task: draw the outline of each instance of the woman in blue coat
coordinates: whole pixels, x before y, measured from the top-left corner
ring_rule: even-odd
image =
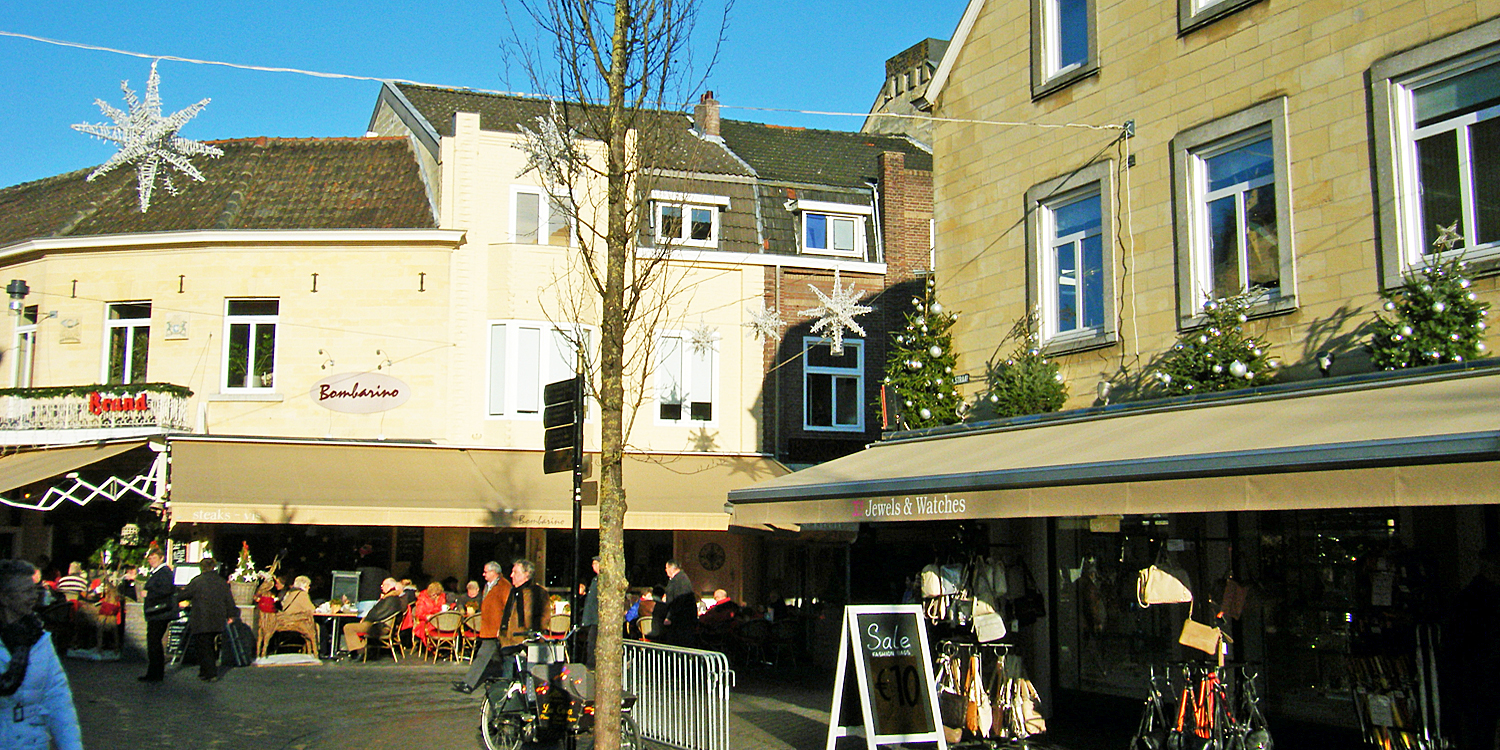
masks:
[[[23,560],[0,560],[0,747],[9,750],[48,750],[50,741],[60,750],[82,750],[81,735],[68,681],[57,656],[50,636],[33,610],[40,593],[33,566]]]

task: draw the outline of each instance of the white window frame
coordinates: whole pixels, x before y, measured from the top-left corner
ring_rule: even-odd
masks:
[[[1179,324],[1190,327],[1202,321],[1202,306],[1212,291],[1211,263],[1208,244],[1206,170],[1204,158],[1266,138],[1270,138],[1274,173],[1268,182],[1274,184],[1279,288],[1255,301],[1252,312],[1259,314],[1289,310],[1295,307],[1296,272],[1289,161],[1287,147],[1287,102],[1285,97],[1277,97],[1224,118],[1184,131],[1172,140],[1173,176],[1173,197],[1179,278],[1185,281],[1179,285]],[[1241,247],[1240,260],[1242,271],[1246,261],[1246,252]]]
[[[99,383],[111,383],[110,366],[114,331],[118,329],[126,329],[125,349],[123,353],[122,384],[146,382],[147,372],[136,373],[130,371],[138,335],[144,335],[147,348],[147,371],[149,370],[151,315],[144,318],[113,318],[110,313],[119,305],[145,306],[151,312],[152,303],[148,300],[107,303],[105,313],[105,330]],[[138,333],[136,329],[145,329]]]
[[[809,350],[816,346],[831,347],[831,342],[823,337],[809,336],[803,338],[802,359],[803,363],[802,414],[803,430],[815,432],[863,432],[865,428],[866,407],[865,402],[865,340],[857,338],[844,338],[844,348],[847,353],[852,349],[856,352],[856,365],[848,368],[813,365]],[[810,423],[810,397],[809,378],[814,375],[838,378],[852,378],[856,380],[857,423],[853,425],[814,425]],[[835,400],[830,406],[830,413],[836,423],[838,414],[837,387],[830,387],[829,392]]]
[[[717,335],[707,350],[695,350],[692,341],[694,333],[687,331],[664,331],[657,335],[655,357],[656,361],[653,373],[655,392],[655,423],[659,425],[716,425],[720,414],[719,391],[720,357]],[[673,363],[665,361],[671,351],[667,340],[676,341],[678,381],[686,385],[684,391],[677,394],[678,401],[668,402],[664,398],[672,389],[670,368]],[[709,404],[710,416],[706,420],[692,417],[693,403],[705,403]],[[662,415],[662,405],[673,403],[680,407],[680,417],[675,420]],[[698,390],[708,389],[708,399],[702,399]]]
[[[278,351],[281,337],[279,327],[279,298],[265,297],[225,298],[220,384],[223,393],[275,392],[276,371],[279,359]],[[228,381],[230,369],[232,330],[233,325],[250,325],[249,331],[246,367],[247,377],[253,375],[253,363],[259,353],[256,348],[258,326],[273,325],[270,383],[243,385],[230,385]],[[277,302],[278,312],[274,314],[232,315],[229,311],[230,305],[236,302]]]
[[[581,335],[587,348],[594,338],[591,326],[572,326],[541,321],[507,319],[488,321],[486,347],[486,418],[493,419],[540,421],[542,417],[543,389],[549,383],[568,379],[576,374],[576,352],[570,342]],[[529,343],[535,343],[535,351],[528,347]],[[534,335],[534,342],[527,341]]]
[[[1233,13],[1238,10],[1262,0],[1178,0],[1178,23],[1179,33],[1184,33],[1203,26]]]
[[[1040,311],[1039,332],[1044,352],[1055,354],[1094,348],[1118,342],[1118,320],[1115,273],[1116,229],[1114,225],[1116,161],[1104,159],[1032,187],[1026,194],[1027,243],[1031,253],[1028,298]],[[1053,252],[1056,242],[1053,212],[1058,208],[1091,197],[1099,199],[1101,258],[1101,298],[1102,326],[1062,331],[1055,314],[1057,305],[1055,256]]]
[[[1086,52],[1084,60],[1065,64],[1061,60],[1061,13],[1059,5],[1063,0],[1031,0],[1031,61],[1032,95],[1035,100],[1085,77],[1096,74],[1099,68],[1097,16],[1095,0],[1083,0],[1082,16],[1085,24]]]
[[[19,388],[32,388],[34,371],[39,315],[39,305],[30,305],[23,307],[21,314],[16,320],[14,349],[17,354],[13,360],[12,387]]]
[[[799,200],[791,202],[791,209],[798,214],[798,249],[805,254],[863,258],[867,253],[866,226],[867,218],[873,215],[872,206],[821,201]],[[831,239],[831,226],[834,221],[847,221],[853,224],[853,248],[847,251],[831,248],[815,248],[810,246],[808,240],[809,216],[823,216],[827,221],[828,235]]]
[[[652,235],[657,247],[692,247],[715,248],[719,247],[721,224],[721,212],[730,207],[730,198],[726,196],[658,190],[652,190],[650,194]],[[675,206],[681,208],[682,216],[680,236],[668,237],[663,234],[664,223],[662,217],[662,208]],[[707,210],[710,217],[710,237],[705,240],[691,238],[692,210]]]
[[[569,197],[552,194],[540,187],[523,185],[511,185],[508,210],[509,222],[508,238],[511,243],[555,247],[571,247],[575,245],[577,236],[576,220],[565,217],[568,236],[567,242],[561,245],[553,243],[551,239],[551,228],[555,202],[567,201]],[[523,194],[536,196],[538,200],[538,236],[535,242],[523,240],[518,234],[518,197]]]
[[[1486,272],[1500,267],[1500,241],[1475,246],[1472,235],[1477,219],[1471,152],[1467,147],[1470,125],[1500,117],[1500,106],[1456,117],[1416,129],[1414,106],[1416,90],[1500,61],[1500,19],[1494,19],[1375,63],[1370,70],[1372,110],[1375,129],[1376,173],[1383,199],[1377,201],[1382,261],[1382,282],[1387,289],[1402,285],[1404,273],[1423,266],[1433,255],[1426,235],[1430,228],[1423,224],[1416,141],[1442,130],[1457,130],[1460,162],[1461,217],[1460,233],[1466,236],[1461,251],[1473,271]]]

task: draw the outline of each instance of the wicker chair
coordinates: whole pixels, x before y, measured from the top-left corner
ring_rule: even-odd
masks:
[[[459,658],[471,661],[477,649],[482,614],[476,613],[464,617],[463,622],[462,640],[459,646]]]
[[[432,614],[428,618],[428,630],[425,641],[425,649],[436,661],[445,649],[457,662],[461,655],[463,637],[464,617],[457,611],[445,611]]]
[[[378,635],[381,646],[389,650],[394,661],[399,662],[399,656],[405,653],[400,638],[400,625],[405,615],[405,610],[400,610],[387,617],[372,624],[370,636]],[[362,653],[363,660],[368,662],[368,657],[371,647],[368,642]]]

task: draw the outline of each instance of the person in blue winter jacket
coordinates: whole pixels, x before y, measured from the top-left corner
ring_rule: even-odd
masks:
[[[0,560],[0,747],[9,750],[48,750],[49,744],[59,750],[83,750],[81,734],[68,680],[58,658],[50,636],[33,610],[41,592],[35,577],[36,570],[30,563],[20,560]]]

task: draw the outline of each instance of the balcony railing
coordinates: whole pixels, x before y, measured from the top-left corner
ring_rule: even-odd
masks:
[[[149,431],[190,431],[192,426],[188,406],[189,391],[179,387],[160,388],[123,386],[105,387],[92,390],[84,387],[14,390],[0,393],[0,431],[13,432],[70,431],[127,431],[134,433]]]

